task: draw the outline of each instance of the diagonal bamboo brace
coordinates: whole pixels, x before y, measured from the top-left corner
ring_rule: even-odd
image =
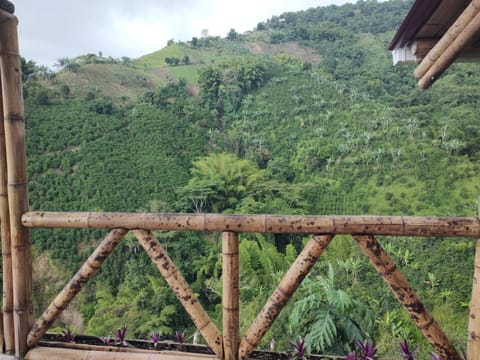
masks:
[[[404,276],[384,249],[383,249],[374,236],[368,235],[357,235],[352,237],[354,238],[363,252],[369,259],[376,270],[379,273],[390,288],[397,299],[407,312],[426,339],[432,346],[437,354],[443,359],[448,360],[460,360],[462,359],[452,344],[438,324],[422,303]]]
[[[51,303],[47,309],[37,321],[34,325],[27,337],[27,344],[29,348],[35,346],[61,312],[66,308],[73,298],[74,298],[87,282],[102,265],[104,261],[111,253],[121,241],[128,231],[124,229],[116,229],[111,231],[81,267],[69,282]]]
[[[209,316],[197,299],[186,281],[180,273],[168,254],[151,232],[146,230],[133,230],[134,234],[148,255],[177,297],[191,318],[198,330],[215,353],[218,358],[223,358],[223,350],[222,337],[216,326],[211,320]]]
[[[239,348],[239,359],[247,359],[266,333],[280,312],[292,296],[303,280],[315,264],[323,252],[328,246],[334,236],[328,235],[324,236],[314,236],[307,244],[285,275],[276,289],[266,303],[257,317],[247,331],[241,341]]]

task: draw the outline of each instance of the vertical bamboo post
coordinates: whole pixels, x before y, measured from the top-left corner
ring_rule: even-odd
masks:
[[[329,235],[325,236],[314,236],[308,243],[286,273],[283,278],[254,321],[245,334],[239,346],[239,359],[247,359],[266,333],[280,312],[294,293],[305,277],[307,275],[323,252],[329,245],[333,237]]]
[[[5,354],[14,354],[14,342],[13,299],[12,257],[11,256],[10,222],[8,198],[7,175],[7,167],[5,141],[3,101],[2,91],[0,91],[0,218],[2,247],[1,245],[2,253],[3,289],[3,304],[2,308],[3,314],[1,321],[3,325],[3,333],[5,349]],[[1,90],[1,76],[0,78],[0,88]]]
[[[0,352],[4,352],[5,343],[4,332],[4,328],[3,321],[0,321]],[[0,319],[4,318],[3,317],[3,311],[0,311]]]
[[[438,324],[427,310],[394,262],[373,236],[369,235],[355,235],[354,238],[363,252],[369,259],[374,267],[388,285],[399,302],[404,308],[427,340],[431,344],[435,351],[442,359],[449,360],[462,360],[459,354]]]
[[[238,233],[224,232],[222,235],[222,262],[223,294],[222,298],[223,316],[223,334],[224,356],[224,360],[234,360],[238,359],[239,334],[239,238]]]
[[[476,250],[474,270],[472,293],[468,331],[467,360],[476,360],[480,358],[480,238],[476,244]]]
[[[21,68],[18,44],[17,21],[16,17],[10,16],[0,23],[0,64],[4,110],[4,118],[8,180],[8,191],[10,218],[14,309],[15,356],[20,358],[24,356],[27,350],[26,339],[33,322],[32,266],[31,249],[29,230],[22,225],[21,220],[22,215],[28,211],[28,203],[26,169],[25,132],[24,110],[22,89]]]
[[[81,267],[69,282],[55,298],[34,325],[30,331],[27,338],[27,344],[29,348],[35,346],[61,312],[68,306],[71,301],[78,293],[95,273],[102,265],[106,258],[110,255],[120,242],[128,231],[124,229],[116,229],[109,232],[109,233]]]
[[[148,255],[177,297],[191,318],[199,332],[201,333],[218,358],[223,358],[223,345],[222,336],[213,322],[198,300],[186,281],[180,273],[168,254],[151,232],[146,230],[133,230],[134,234]]]
[[[473,279],[472,296],[471,300],[469,321],[468,328],[467,360],[476,360],[480,358],[480,238],[476,243],[476,249],[475,258]],[[480,215],[480,206],[479,208],[479,217]]]

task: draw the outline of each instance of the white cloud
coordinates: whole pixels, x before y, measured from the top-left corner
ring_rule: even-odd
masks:
[[[232,27],[240,33],[253,29],[257,23],[287,11],[295,11],[333,3],[340,4],[348,1],[336,0],[298,0],[294,2],[290,0],[244,0],[240,2],[227,0],[206,0],[202,1],[186,0],[173,1],[169,0],[75,0],[71,1],[49,0],[24,0],[15,2],[17,15],[20,21],[19,30],[21,52],[24,57],[35,60],[38,64],[53,65],[60,57],[74,57],[82,54],[103,52],[106,56],[119,57],[123,56],[136,57],[158,50],[165,46],[169,39],[185,41],[200,35],[202,29],[208,29],[211,35],[225,36]]]

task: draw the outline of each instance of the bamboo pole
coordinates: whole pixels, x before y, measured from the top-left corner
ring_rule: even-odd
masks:
[[[174,354],[178,355],[182,354],[184,359],[191,354],[195,356],[206,358],[212,358],[215,356],[212,354],[187,352],[185,351],[169,350],[160,350],[142,349],[133,347],[113,346],[99,345],[85,344],[71,343],[52,341],[41,341],[38,346],[42,347],[55,348],[62,348],[67,349],[88,351],[92,350],[97,351],[104,351],[112,353],[132,353],[155,354]],[[208,350],[205,346],[203,350]]]
[[[66,360],[106,360],[104,359],[112,360],[174,360],[197,359],[202,360],[215,358],[213,356],[202,355],[196,354],[174,353],[154,352],[152,351],[148,354],[141,352],[117,352],[113,347],[106,350],[100,351],[93,348],[90,350],[82,350],[62,348],[58,348],[36,347],[28,352],[25,357],[25,360]]]
[[[467,24],[463,30],[439,56],[420,79],[417,86],[421,89],[425,89],[431,86],[435,81],[455,60],[463,49],[471,43],[480,28],[480,13],[477,13],[473,19]]]
[[[474,271],[472,293],[468,331],[467,360],[478,360],[480,357],[480,238],[476,243],[476,249]]]
[[[280,312],[292,296],[298,287],[330,243],[333,237],[329,235],[323,236],[314,236],[307,244],[286,273],[283,278],[254,321],[245,334],[239,345],[239,359],[247,359],[266,333]]]
[[[197,214],[127,213],[79,212],[75,213],[61,212],[38,212],[25,213],[22,218],[23,225],[29,227],[68,228],[124,228],[132,230],[139,228],[151,230],[192,231],[223,231],[298,234],[364,234],[402,236],[414,236],[431,237],[438,236],[480,238],[480,220],[476,217],[378,216],[312,216],[290,215],[240,215],[218,214]]]
[[[234,360],[238,359],[239,334],[239,247],[239,238],[238,233],[224,232],[222,235],[222,262],[223,266],[222,270],[223,286],[223,295],[222,299],[223,315],[223,334],[224,356],[224,360]]]
[[[5,345],[4,328],[3,321],[0,321],[0,356],[2,352],[3,353],[4,353]],[[0,319],[3,318],[3,313],[4,312],[0,311]]]
[[[441,55],[453,42],[480,11],[480,0],[472,0],[468,6],[460,16],[456,20],[442,37],[431,49],[426,55],[414,71],[414,75],[417,79],[423,77],[430,68]]]
[[[432,346],[438,355],[445,360],[461,360],[461,357],[432,316],[425,308],[423,304],[418,297],[394,262],[373,236],[369,235],[366,236],[356,235],[354,237],[360,248],[369,259],[374,267],[388,285],[399,302],[404,308],[426,339]]]
[[[144,230],[134,230],[133,232],[148,255],[177,297],[206,341],[218,358],[223,358],[223,350],[222,337],[219,331],[197,299],[188,284],[180,273],[168,254],[150,231]]]
[[[473,278],[472,295],[470,308],[470,312],[468,328],[467,358],[467,360],[476,360],[480,358],[480,239],[478,239],[476,243],[476,247]],[[478,212],[480,217],[480,206]],[[480,197],[479,199],[479,205],[480,203]]]
[[[31,348],[36,345],[61,312],[68,306],[71,301],[78,293],[88,281],[102,265],[104,261],[112,252],[120,242],[128,231],[124,229],[117,229],[111,231],[100,244],[69,282],[55,298],[34,325],[28,334],[27,343],[28,347]]]
[[[7,19],[0,24],[0,76],[2,80],[2,88],[4,111],[4,121],[6,144],[10,222],[12,255],[12,268],[14,303],[15,357],[23,357],[27,349],[26,342],[27,334],[33,322],[32,264],[29,229],[22,226],[21,219],[22,215],[28,211],[28,202],[25,145],[25,127],[20,58],[18,47],[17,19],[13,16],[9,18],[3,17]]]
[[[4,118],[3,105],[3,98],[1,90],[0,92],[0,218],[2,247],[3,295],[3,303],[2,307],[3,315],[1,320],[3,327],[3,335],[6,354],[13,354],[15,350],[13,310],[13,289],[12,266],[10,224],[8,197],[6,149],[5,144]],[[0,89],[1,87],[1,77],[0,79]]]

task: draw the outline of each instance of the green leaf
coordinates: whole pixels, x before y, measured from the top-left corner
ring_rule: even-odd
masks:
[[[311,331],[306,336],[311,344],[312,348],[318,351],[323,351],[329,347],[333,344],[337,335],[337,329],[332,314],[327,310],[320,310],[316,315],[316,320],[311,327]]]

